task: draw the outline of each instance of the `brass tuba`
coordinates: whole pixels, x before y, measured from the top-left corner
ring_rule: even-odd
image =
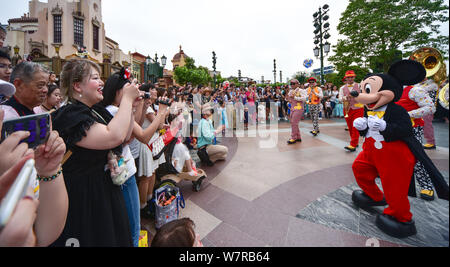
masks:
[[[440,91],[438,95],[439,102],[441,106],[448,110],[449,108],[449,83],[447,83]]]
[[[441,53],[437,49],[429,47],[424,47],[419,49],[412,53],[410,57],[411,60],[414,60],[420,63],[425,67],[426,73],[426,77],[434,80],[438,86],[440,88],[443,83],[447,78],[446,71],[446,66],[444,62]]]

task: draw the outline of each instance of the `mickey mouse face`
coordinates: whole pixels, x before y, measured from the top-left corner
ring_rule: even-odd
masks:
[[[360,95],[355,99],[360,103],[364,104],[368,110],[374,110],[387,104],[393,100],[395,96],[393,91],[387,90],[381,90],[384,83],[382,76],[373,75],[365,79],[361,84],[362,91]]]
[[[359,95],[357,92],[351,92],[356,101],[365,105],[368,110],[375,110],[391,102],[395,102],[399,100],[403,91],[403,85],[414,85],[424,80],[426,75],[425,68],[418,62],[410,60],[402,60],[393,64],[390,68],[387,74],[369,74],[361,84],[362,91]]]

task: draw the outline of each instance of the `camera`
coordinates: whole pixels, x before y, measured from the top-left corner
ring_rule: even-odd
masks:
[[[169,99],[163,100],[161,100],[157,99],[155,103],[155,104],[159,105],[160,104],[168,106],[170,106],[170,101]]]
[[[150,99],[151,98],[151,94],[149,92],[145,92],[143,96],[144,99]]]

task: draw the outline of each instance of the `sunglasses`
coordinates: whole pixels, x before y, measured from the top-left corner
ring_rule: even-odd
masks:
[[[297,83],[290,83],[290,85],[295,85],[299,83]]]

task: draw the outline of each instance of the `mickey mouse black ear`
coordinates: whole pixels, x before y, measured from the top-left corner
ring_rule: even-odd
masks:
[[[426,71],[423,65],[416,61],[410,60],[402,60],[392,64],[388,72],[388,74],[396,78],[398,82],[402,85],[413,85],[423,81],[426,77]]]

